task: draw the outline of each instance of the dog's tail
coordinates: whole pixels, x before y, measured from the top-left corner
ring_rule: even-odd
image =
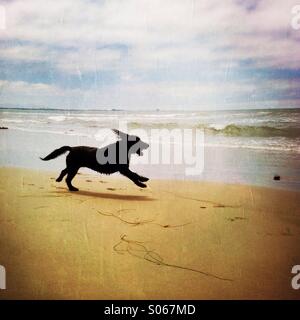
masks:
[[[51,153],[45,157],[44,158],[40,158],[41,160],[46,161],[51,160],[67,152],[67,151],[71,151],[73,149],[69,146],[64,146],[60,148],[55,150]]]

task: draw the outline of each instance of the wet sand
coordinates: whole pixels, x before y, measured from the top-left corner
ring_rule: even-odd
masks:
[[[300,299],[300,292],[291,288],[292,266],[300,263],[300,201],[299,192],[238,185],[233,185],[203,182],[155,180],[147,182],[149,189],[140,189],[124,177],[116,178],[86,173],[75,176],[74,185],[81,190],[75,193],[68,192],[64,182],[60,183],[55,182],[58,173],[9,168],[0,168],[1,185],[0,236],[0,264],[5,266],[7,275],[7,290],[0,290],[0,298],[31,299],[216,299]]]

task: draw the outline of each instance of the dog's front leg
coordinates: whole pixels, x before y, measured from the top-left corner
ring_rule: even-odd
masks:
[[[141,182],[146,182],[150,179],[149,178],[142,176],[141,176],[138,174],[134,172],[129,169],[128,169],[134,177],[135,179]]]
[[[128,168],[128,169],[132,175],[133,175],[136,180],[143,182],[147,182],[149,179],[149,178],[142,176],[141,176],[138,174],[132,171]]]
[[[146,188],[147,186],[143,183],[141,182],[140,178],[144,178],[133,172],[128,168],[120,171],[120,173],[128,178],[132,181],[138,186],[142,188]],[[145,181],[149,180],[146,178],[148,180],[143,180]]]
[[[138,175],[138,180],[143,182],[147,182],[149,179],[149,178],[142,176]]]

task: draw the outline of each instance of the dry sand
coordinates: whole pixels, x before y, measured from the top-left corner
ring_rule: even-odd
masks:
[[[0,290],[0,298],[54,299],[227,299],[300,298],[300,292],[291,288],[291,267],[300,263],[300,193],[247,186],[177,181],[148,181],[148,189],[140,189],[124,178],[117,179],[93,174],[80,174],[74,180],[74,185],[82,190],[74,194],[67,191],[65,183],[55,183],[56,173],[8,168],[0,168],[1,185],[0,240],[0,264],[5,266],[7,274],[7,290]]]

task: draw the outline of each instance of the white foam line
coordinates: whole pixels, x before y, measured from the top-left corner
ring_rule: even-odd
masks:
[[[79,136],[93,138],[93,136],[85,134],[69,132],[60,131],[42,130],[38,130],[30,129],[15,127],[11,127],[8,129],[13,130],[17,130],[25,132],[38,133],[44,133],[55,134],[62,135],[75,136]]]

